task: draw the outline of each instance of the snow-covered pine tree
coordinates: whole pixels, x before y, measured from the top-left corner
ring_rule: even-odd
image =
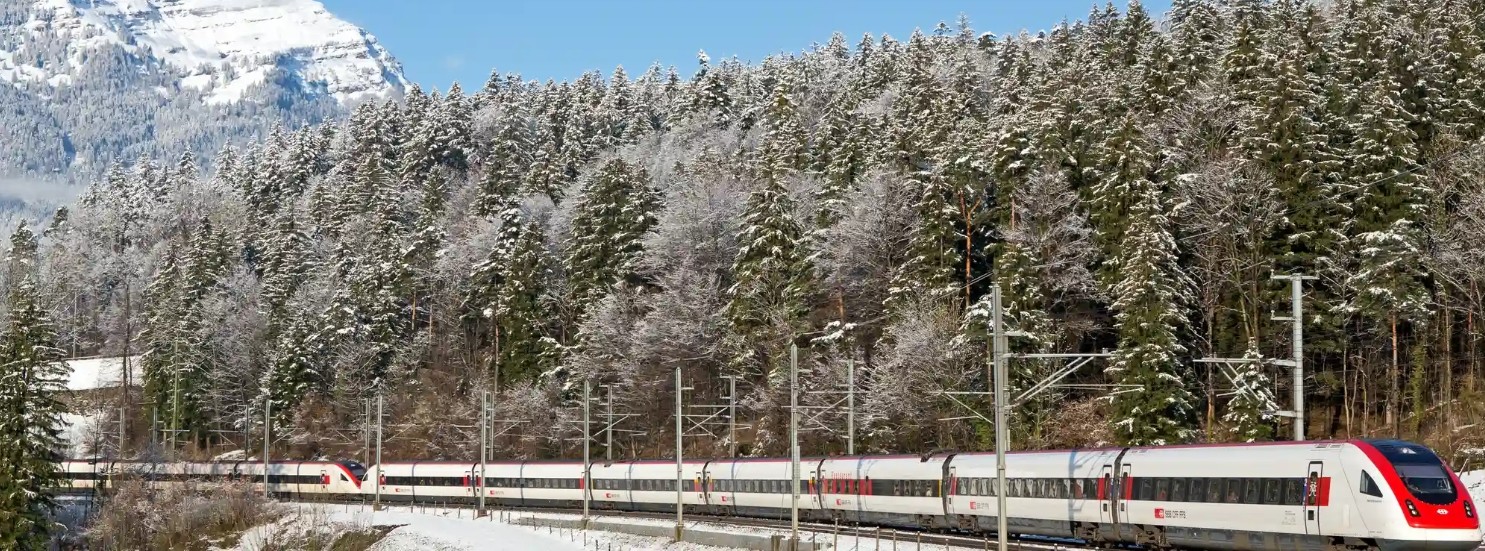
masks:
[[[1130,223],[1119,249],[1117,282],[1111,287],[1119,340],[1112,364],[1105,372],[1120,388],[1112,394],[1112,427],[1122,443],[1133,445],[1162,445],[1188,441],[1193,435],[1196,416],[1195,397],[1185,388],[1186,368],[1183,362],[1187,351],[1181,340],[1188,327],[1184,312],[1190,303],[1191,283],[1177,259],[1177,250],[1159,188],[1151,181],[1140,179],[1132,182],[1128,192],[1136,198],[1129,215]]]
[[[55,330],[48,315],[39,303],[40,289],[37,279],[37,240],[23,222],[12,235],[7,269],[10,287],[5,328],[0,334],[0,441],[7,443],[0,447],[0,517],[0,549],[45,549],[56,527],[52,518],[56,505],[56,492],[62,482],[57,462],[65,451],[62,435],[66,405],[61,401],[68,370],[62,362],[63,352],[57,347]]]
[[[1190,89],[1213,73],[1221,61],[1220,57],[1228,29],[1214,0],[1178,0],[1173,4],[1171,13],[1172,37],[1174,44],[1176,72],[1175,78],[1179,80],[1183,89]]]
[[[484,165],[483,175],[480,181],[480,191],[476,205],[476,211],[484,216],[497,215],[504,210],[504,205],[519,191],[531,161],[533,138],[527,118],[519,105],[506,104],[501,106],[496,118],[496,132],[493,144],[483,157]]]
[[[795,206],[784,182],[806,165],[807,159],[803,132],[798,127],[795,108],[786,90],[776,90],[764,118],[767,130],[761,147],[758,172],[762,185],[750,193],[738,238],[740,247],[732,267],[734,283],[728,291],[729,346],[732,350],[734,368],[741,372],[763,372],[775,383],[790,342],[802,332],[812,293],[814,276],[803,226],[796,218]]]
[[[1407,125],[1407,115],[1400,104],[1394,82],[1384,77],[1366,88],[1360,109],[1368,115],[1352,123],[1355,140],[1345,152],[1350,166],[1343,189],[1351,194],[1351,223],[1342,249],[1348,253],[1344,264],[1337,265],[1347,296],[1337,312],[1355,317],[1384,334],[1390,334],[1393,343],[1413,325],[1427,323],[1430,299],[1426,284],[1428,277],[1423,259],[1425,226],[1430,189],[1414,175],[1416,154],[1415,137]],[[1396,429],[1401,418],[1401,372],[1396,353],[1390,368],[1389,420]]]
[[[915,302],[926,300],[952,300],[960,296],[963,282],[959,277],[963,264],[961,249],[962,237],[954,224],[961,214],[958,207],[949,201],[954,194],[942,170],[936,170],[930,173],[914,175],[906,185],[917,190],[918,200],[915,207],[918,216],[909,238],[908,258],[894,270],[885,305],[889,313],[897,312]]]
[[[1116,120],[1115,126],[1110,128],[1101,148],[1097,177],[1092,188],[1088,190],[1090,215],[1103,256],[1099,274],[1103,284],[1111,289],[1123,276],[1124,267],[1119,265],[1129,245],[1129,226],[1135,222],[1132,212],[1134,204],[1145,199],[1146,187],[1156,187],[1152,181],[1157,167],[1148,140],[1138,122],[1136,114],[1128,114]]]
[[[305,397],[315,393],[329,392],[328,381],[322,369],[324,353],[315,323],[315,315],[301,315],[278,334],[273,344],[261,389],[262,396],[272,402],[272,411],[280,422],[290,421]]]
[[[570,301],[579,312],[577,316],[609,292],[610,286],[635,276],[643,247],[643,239],[655,224],[660,201],[658,192],[651,187],[649,174],[642,168],[614,158],[589,177],[587,184],[578,197],[566,246],[565,269],[569,283]]]
[[[1272,383],[1264,372],[1264,359],[1258,347],[1257,339],[1250,339],[1246,352],[1243,357],[1247,361],[1236,366],[1233,379],[1234,395],[1227,405],[1223,418],[1234,438],[1240,442],[1257,442],[1271,440],[1274,434],[1274,415],[1270,413],[1279,409],[1272,393]]]
[[[519,229],[519,236],[507,258],[503,276],[495,292],[490,312],[495,330],[498,376],[502,386],[534,380],[557,365],[560,359],[560,343],[551,336],[551,321],[557,318],[552,314],[546,284],[550,279],[550,264],[542,225],[535,221],[528,221]]]
[[[272,235],[267,244],[262,267],[262,294],[271,334],[277,334],[277,329],[285,323],[290,314],[287,308],[289,300],[308,277],[313,267],[310,263],[309,250],[311,243],[309,237],[300,226],[293,210],[282,210],[276,215]]]
[[[458,83],[454,83],[436,106],[431,118],[434,122],[434,137],[431,152],[436,165],[457,173],[467,170],[471,154],[474,148],[473,139],[473,117],[470,99],[466,97]]]

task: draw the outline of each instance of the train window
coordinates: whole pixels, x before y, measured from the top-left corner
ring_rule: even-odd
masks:
[[[1226,479],[1225,490],[1226,495],[1225,500],[1226,503],[1240,503],[1242,494],[1243,484],[1243,479],[1234,478]]]
[[[1363,471],[1360,489],[1360,493],[1370,496],[1382,498],[1382,493],[1379,486],[1375,482],[1368,472]]]
[[[1188,483],[1188,479],[1182,478],[1176,478],[1171,480],[1170,489],[1169,501],[1176,502],[1185,502],[1187,493]]]
[[[1282,504],[1283,479],[1269,478],[1263,480],[1263,504],[1276,505]]]
[[[1184,501],[1191,502],[1199,502],[1206,499],[1206,484],[1207,480],[1202,478],[1193,478],[1188,481],[1187,497]]]
[[[1159,501],[1169,501],[1169,491],[1170,481],[1166,478],[1161,478],[1155,480],[1155,491],[1154,500]]]
[[[1154,496],[1153,479],[1147,478],[1139,478],[1137,484],[1134,500],[1149,500]]]
[[[1261,479],[1245,479],[1243,487],[1243,503],[1248,504],[1256,504],[1261,502]]]

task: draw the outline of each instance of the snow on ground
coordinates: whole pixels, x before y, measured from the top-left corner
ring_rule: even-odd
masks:
[[[302,530],[306,526],[337,526],[341,530],[363,530],[376,526],[399,526],[368,551],[515,551],[519,550],[566,551],[594,550],[607,551],[728,551],[732,549],[673,542],[667,539],[593,530],[586,532],[551,528],[514,523],[532,519],[579,519],[580,515],[513,511],[495,512],[494,516],[474,520],[472,510],[411,506],[392,506],[374,513],[367,504],[299,504],[291,515],[275,525],[254,528],[244,535],[239,546],[229,551],[258,551],[280,541],[284,531]],[[919,548],[911,536],[901,536],[895,543],[889,538],[842,536],[837,540],[830,531],[809,531],[810,525],[802,525],[802,540],[817,542],[836,551],[878,551],[889,549],[900,551],[977,551],[981,546],[965,548],[925,544]],[[687,528],[754,534],[787,534],[788,530],[747,526],[730,526],[716,522],[686,520]],[[602,521],[642,525],[674,526],[671,519],[601,516]]]
[[[71,372],[67,384],[69,390],[77,391],[116,387],[120,385],[123,372],[124,357],[100,357],[63,360]],[[140,384],[141,371],[139,354],[127,357],[132,377],[131,382],[136,385]]]

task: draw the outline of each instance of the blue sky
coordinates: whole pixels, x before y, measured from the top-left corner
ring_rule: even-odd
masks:
[[[853,0],[747,0],[711,1],[653,0],[321,0],[331,12],[370,31],[403,64],[407,77],[427,88],[445,89],[456,80],[468,91],[481,87],[492,69],[518,72],[528,79],[570,80],[593,68],[607,75],[620,64],[634,77],[654,62],[676,66],[686,78],[695,72],[697,51],[704,49],[713,60],[733,56],[755,62],[770,54],[803,50],[815,42],[826,42],[835,31],[844,33],[853,47],[864,31],[904,39],[917,27],[929,32],[940,20],[952,24],[961,12],[968,15],[976,31],[1001,34],[1048,29],[1064,18],[1081,20],[1089,12],[1094,0]],[[1148,0],[1143,5],[1157,17],[1169,8],[1170,0]],[[1115,1],[1122,11],[1127,0]]]

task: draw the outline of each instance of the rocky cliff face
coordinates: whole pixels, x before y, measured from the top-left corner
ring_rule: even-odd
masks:
[[[342,103],[400,94],[405,83],[400,66],[371,34],[332,15],[316,0],[20,0],[32,2],[23,17],[14,18],[1,33],[9,36],[10,48],[0,41],[0,81],[43,83],[53,86],[77,83],[77,73],[91,57],[112,46],[143,61],[158,61],[161,68],[177,74],[180,88],[202,91],[204,101],[218,105],[242,100],[251,88],[269,81],[278,72],[289,78],[303,93],[329,96]],[[64,58],[48,63],[26,50],[28,45],[61,44]]]
[[[397,61],[367,32],[334,16],[315,0],[0,0],[0,133],[0,200],[9,195],[5,185],[16,178],[77,181],[94,178],[114,162],[128,163],[139,157],[172,158],[189,151],[205,162],[224,144],[263,135],[274,124],[296,127],[342,116],[357,103],[397,98],[407,84]]]

